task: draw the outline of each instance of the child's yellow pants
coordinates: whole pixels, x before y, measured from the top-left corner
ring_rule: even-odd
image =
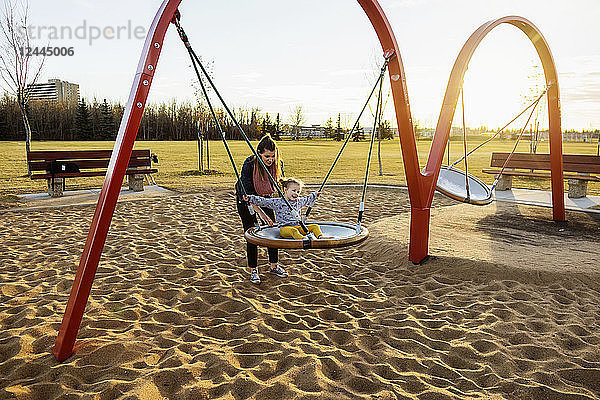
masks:
[[[285,226],[280,228],[280,235],[284,238],[303,239],[307,233],[299,226]],[[308,231],[313,233],[317,239],[318,238],[323,235],[322,234],[320,227],[316,224],[311,224],[307,226]]]

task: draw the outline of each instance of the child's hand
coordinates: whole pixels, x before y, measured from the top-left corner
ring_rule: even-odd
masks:
[[[318,198],[321,194],[321,191],[317,191],[316,193]]]
[[[273,220],[267,215],[263,212],[260,216],[263,221],[270,226],[274,226],[275,224]]]
[[[252,206],[255,211],[263,222],[264,222],[270,226],[274,226],[275,224],[273,220],[259,207],[253,204],[252,205]]]
[[[247,202],[249,200],[249,196],[248,195],[244,195],[243,198],[243,200]]]

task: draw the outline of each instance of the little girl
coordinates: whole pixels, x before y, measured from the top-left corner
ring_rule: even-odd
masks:
[[[298,217],[302,207],[307,206],[319,196],[321,192],[315,192],[299,198],[303,184],[300,180],[293,178],[283,178],[279,180],[283,188],[283,193],[285,198],[293,208],[293,212],[283,198],[268,198],[252,195],[244,196],[244,200],[261,207],[273,209],[275,214],[275,218],[280,229],[280,234],[283,238],[304,239],[307,234],[298,224]],[[314,234],[316,238],[321,239],[325,238],[317,224],[311,224],[307,226],[308,231]]]

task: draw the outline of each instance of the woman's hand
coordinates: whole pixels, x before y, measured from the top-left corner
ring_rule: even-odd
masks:
[[[243,200],[247,202],[249,201],[249,196],[247,195],[243,195]]]

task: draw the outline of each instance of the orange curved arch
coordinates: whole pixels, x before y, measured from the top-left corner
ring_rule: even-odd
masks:
[[[548,45],[540,31],[531,22],[524,18],[516,16],[507,16],[484,24],[473,33],[463,47],[456,60],[450,76],[439,117],[427,164],[423,172],[424,176],[432,176],[436,179],[439,172],[442,159],[462,85],[464,76],[473,53],[484,37],[494,28],[501,24],[506,23],[513,25],[522,30],[529,38],[534,45],[542,62],[544,70],[546,84],[549,88],[548,93],[548,109],[550,125],[549,127],[551,143],[559,143],[557,148],[551,147],[551,154],[555,150],[560,153],[560,171],[562,176],[562,148],[559,91],[557,74],[554,61]],[[564,183],[561,175],[560,182]],[[429,196],[434,196],[432,191]]]
[[[561,123],[560,104],[558,78],[554,61],[549,46],[539,29],[527,19],[517,16],[506,16],[483,24],[472,34],[462,48],[455,62],[450,75],[427,163],[421,175],[421,186],[412,190],[422,190],[420,198],[425,202],[421,206],[412,204],[411,219],[411,234],[409,250],[409,257],[412,262],[421,262],[428,255],[428,243],[429,212],[442,162],[460,92],[462,88],[463,79],[472,55],[485,36],[498,25],[506,23],[515,26],[525,33],[533,44],[542,63],[548,91],[549,134],[550,138],[551,170],[553,209],[553,219],[559,221],[565,221]],[[413,168],[419,168],[417,163]]]

